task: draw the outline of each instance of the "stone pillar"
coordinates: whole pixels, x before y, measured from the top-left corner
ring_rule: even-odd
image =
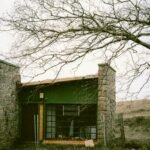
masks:
[[[107,64],[101,64],[99,65],[98,78],[98,91],[97,116],[97,140],[98,144],[107,145],[112,142],[113,136],[114,122],[115,104],[116,106],[115,99],[115,70]]]
[[[19,71],[19,67],[16,66],[1,60],[0,61],[0,150],[8,149],[12,149],[12,145],[13,145],[15,141],[18,136],[19,128],[18,130],[19,122],[19,105],[17,97],[17,94],[16,83],[21,80],[20,79]]]

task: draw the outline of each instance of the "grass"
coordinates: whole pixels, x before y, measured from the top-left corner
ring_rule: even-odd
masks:
[[[93,148],[81,146],[73,146],[59,145],[55,146],[57,145],[41,145],[37,146],[33,145],[28,145],[27,147],[27,145],[23,147],[21,146],[20,146],[14,149],[15,150],[130,150],[127,148],[123,148],[117,147],[109,148],[105,147],[97,146]]]

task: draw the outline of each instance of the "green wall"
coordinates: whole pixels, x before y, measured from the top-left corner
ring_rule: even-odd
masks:
[[[97,102],[98,95],[97,90],[98,86],[97,79],[84,79],[82,80],[57,83],[50,85],[31,86],[24,87],[20,89],[19,96],[20,101],[24,103],[39,103],[40,101],[39,97],[39,93],[42,92],[44,93],[44,103],[67,104],[96,104]]]

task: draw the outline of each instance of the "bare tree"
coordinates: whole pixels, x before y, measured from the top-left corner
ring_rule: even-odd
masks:
[[[150,0],[83,0],[23,0],[17,2],[13,13],[1,18],[1,21],[6,30],[11,30],[15,32],[18,37],[14,48],[17,53],[13,58],[20,58],[21,62],[26,63],[25,67],[33,64],[34,67],[44,68],[42,73],[50,69],[59,67],[59,72],[63,66],[76,61],[80,64],[89,53],[99,53],[100,59],[106,62],[115,64],[116,59],[123,57],[130,59],[130,65],[128,68],[124,68],[123,76],[128,78],[124,81],[128,84],[121,83],[126,87],[121,89],[125,90],[130,89],[134,81],[143,75],[144,75],[144,79],[138,92],[142,90],[145,85],[150,83],[150,10]]]

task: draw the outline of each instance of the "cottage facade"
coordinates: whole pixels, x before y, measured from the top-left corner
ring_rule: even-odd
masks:
[[[14,142],[19,138],[23,141],[27,141],[32,142],[50,144],[69,144],[84,145],[84,140],[92,139],[96,144],[100,144],[105,145],[111,142],[113,138],[114,119],[115,107],[115,70],[107,64],[103,64],[99,65],[99,70],[97,75],[91,76],[80,77],[72,78],[67,78],[52,80],[47,80],[39,82],[34,82],[21,84],[17,82],[20,82],[19,67],[8,63],[4,61],[0,61],[0,122],[1,120],[0,129],[0,149],[10,149]]]
[[[115,102],[115,71],[107,64],[100,64],[99,67],[98,75],[73,78],[66,78],[53,80],[49,80],[38,82],[34,82],[23,84],[20,93],[20,101],[22,104],[22,132],[21,136],[23,140],[30,141],[53,144],[84,144],[84,140],[92,139],[96,143],[105,145],[111,142],[113,138],[113,126],[114,122]]]

